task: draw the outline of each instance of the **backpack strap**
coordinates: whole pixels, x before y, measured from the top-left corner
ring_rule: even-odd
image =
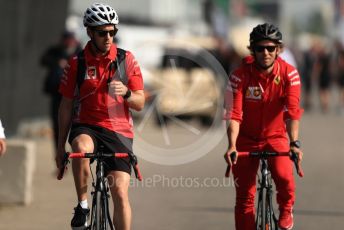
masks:
[[[119,48],[117,48],[117,53],[116,60],[111,64],[110,68],[112,68],[115,72],[114,76],[110,79],[108,80],[114,79],[112,78],[118,79],[125,85],[129,84],[128,83],[128,77],[126,71],[126,60],[125,62],[126,54],[126,50]]]

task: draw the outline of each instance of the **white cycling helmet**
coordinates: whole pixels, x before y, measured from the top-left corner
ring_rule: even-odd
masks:
[[[85,27],[92,27],[111,24],[116,25],[119,23],[118,16],[114,9],[110,6],[105,4],[99,3],[95,3],[90,6],[90,7],[86,9],[83,20],[83,23]]]

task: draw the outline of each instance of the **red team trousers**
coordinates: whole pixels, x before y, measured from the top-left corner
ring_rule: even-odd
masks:
[[[251,230],[255,229],[255,201],[257,172],[259,167],[259,158],[243,157],[239,157],[236,165],[233,166],[233,172],[236,189],[235,219],[236,230]],[[292,209],[295,198],[295,183],[293,175],[293,165],[291,159],[287,156],[278,156],[276,157],[272,157],[268,159],[268,166],[276,186],[277,194],[277,202],[280,209]]]

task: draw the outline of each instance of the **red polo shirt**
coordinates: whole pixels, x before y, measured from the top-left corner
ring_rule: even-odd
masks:
[[[285,119],[300,120],[303,111],[300,107],[300,94],[301,88],[300,77],[297,70],[292,66],[281,59],[277,58],[274,64],[272,72],[268,75],[263,74],[257,69],[253,56],[248,56],[243,61],[240,67],[233,72],[230,76],[226,94],[228,98],[232,98],[232,104],[227,100],[227,111],[225,115],[225,119],[232,119],[240,122],[240,129],[236,145],[238,151],[258,151],[265,150],[270,151],[285,152],[289,151],[289,144],[286,130]]]
[[[121,134],[129,138],[133,138],[133,124],[128,105],[122,97],[114,97],[113,92],[109,94],[108,79],[113,77],[114,73],[109,67],[112,61],[116,59],[117,49],[115,44],[112,45],[109,52],[106,56],[96,57],[91,53],[91,45],[89,41],[84,50],[86,69],[86,74],[85,79],[80,88],[80,92],[77,92],[77,56],[72,57],[61,81],[59,92],[66,98],[75,99],[80,101],[80,105],[72,122],[99,126]],[[133,91],[139,90],[143,90],[143,82],[140,68],[132,53],[126,51],[126,73],[128,77],[128,88]]]

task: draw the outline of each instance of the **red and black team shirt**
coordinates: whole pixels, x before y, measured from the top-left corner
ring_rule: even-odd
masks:
[[[79,108],[74,118],[73,122],[94,125],[102,127],[121,134],[129,138],[133,138],[133,123],[129,108],[125,100],[121,97],[114,97],[112,92],[109,93],[108,82],[114,75],[113,70],[109,68],[112,61],[115,60],[117,53],[117,48],[115,44],[112,45],[107,56],[96,57],[92,55],[90,42],[89,41],[84,50],[86,65],[86,74],[85,79],[81,85],[79,90],[77,86],[77,56],[72,57],[69,61],[69,66],[65,69],[65,73],[60,84],[59,92],[66,98],[79,100],[80,103]],[[126,62],[126,72],[128,79],[127,87],[132,91],[143,90],[143,81],[141,71],[139,65],[131,52],[127,51],[125,60]]]
[[[277,58],[274,64],[272,72],[268,75],[263,74],[257,69],[253,56],[244,57],[242,64],[229,76],[229,80],[227,88],[226,97],[231,99],[226,101],[227,107],[225,115],[225,119],[232,119],[240,122],[240,129],[237,141],[237,147],[238,151],[259,151],[263,150],[270,151],[285,152],[289,151],[289,144],[286,130],[285,119],[299,120],[301,118],[303,111],[300,107],[300,101],[301,85],[299,73],[295,68],[280,58]]]

